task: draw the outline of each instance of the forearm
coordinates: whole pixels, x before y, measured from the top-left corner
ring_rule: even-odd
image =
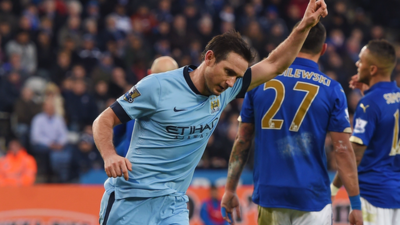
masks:
[[[242,172],[245,165],[247,161],[249,154],[251,142],[251,140],[244,140],[239,137],[235,140],[235,141],[229,162],[228,173],[226,186],[226,190],[230,191],[235,192]]]
[[[287,39],[280,44],[275,50],[273,50],[265,60],[268,60],[270,64],[274,65],[276,69],[276,75],[281,74],[291,65],[299,52],[311,28],[311,27],[307,28],[301,25],[295,27]]]
[[[104,115],[105,113],[104,111],[103,113],[99,115],[93,123],[93,135],[96,146],[100,153],[103,158],[104,159],[107,155],[116,154],[115,148],[112,141],[113,139],[113,128],[115,125],[113,120]]]
[[[333,182],[336,187],[340,187],[344,185],[349,196],[354,196],[359,194],[358,176],[356,163],[355,156],[353,152],[345,146],[340,143],[336,143],[335,149],[336,153],[335,155],[338,167],[338,171]]]

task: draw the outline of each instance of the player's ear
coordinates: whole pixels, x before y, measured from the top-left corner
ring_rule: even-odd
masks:
[[[320,55],[320,56],[324,55],[324,54],[326,51],[328,46],[327,43],[324,43],[321,50]]]
[[[377,75],[378,69],[379,68],[375,65],[371,65],[370,68],[370,73],[373,77],[376,73]]]
[[[215,60],[215,55],[213,51],[212,50],[208,50],[205,55],[205,59],[204,60],[206,64],[206,65],[210,66],[214,64]]]

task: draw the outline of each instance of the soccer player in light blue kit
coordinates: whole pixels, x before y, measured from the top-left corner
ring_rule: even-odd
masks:
[[[297,57],[293,63],[284,73],[252,90],[246,94],[239,119],[240,123],[237,137],[233,147],[229,164],[227,184],[221,205],[229,212],[240,209],[236,191],[241,172],[247,160],[254,135],[255,139],[254,170],[253,169],[254,184],[253,201],[259,205],[258,225],[332,225],[332,213],[330,187],[330,182],[327,170],[327,162],[324,146],[326,136],[329,131],[337,153],[336,158],[340,174],[345,182],[346,189],[353,200],[353,210],[350,215],[351,224],[362,225],[361,204],[360,200],[355,159],[349,140],[350,127],[346,97],[340,84],[326,76],[319,70],[317,62],[328,46],[325,43],[326,32],[323,24],[319,23],[312,28]]]
[[[400,91],[395,82],[390,82],[392,72],[396,64],[396,56],[394,47],[388,42],[384,40],[372,40],[360,52],[359,59],[356,64],[358,68],[358,73],[351,82],[351,86],[360,87],[364,84],[369,85],[369,90],[364,91],[365,95],[359,102],[354,115],[354,128],[353,133],[350,139],[354,149],[358,166],[358,173],[363,215],[365,225],[400,225],[400,153],[399,130]],[[341,180],[336,174],[332,188],[335,192],[342,184]]]
[[[115,127],[114,126],[114,145],[118,154],[122,156],[126,156],[127,152],[128,152],[131,141],[135,120],[131,120],[125,124],[121,124]],[[148,71],[148,74],[166,72],[172,70],[178,69],[178,65],[176,61],[172,57],[168,56],[162,56],[155,59],[151,67]]]
[[[323,17],[327,16],[327,9],[324,1],[310,0],[309,6],[300,24],[283,43],[278,46],[267,58],[248,69],[253,58],[250,50],[237,32],[230,32],[214,37],[207,45],[203,53],[204,60],[198,67],[188,66],[169,72],[149,75],[138,83],[127,93],[116,101],[111,107],[106,109],[94,122],[93,126],[95,142],[105,162],[105,171],[110,178],[105,183],[106,190],[101,203],[100,223],[112,225],[131,224],[183,224],[188,225],[189,221],[186,203],[188,199],[185,193],[191,181],[194,170],[203,153],[209,138],[217,125],[221,112],[232,99],[245,95],[244,93],[282,73],[292,62],[299,51],[310,29]],[[112,129],[116,124],[136,119],[131,145],[125,158],[117,155],[112,144]]]

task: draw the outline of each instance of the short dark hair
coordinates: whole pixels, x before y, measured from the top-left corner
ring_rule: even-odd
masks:
[[[372,40],[366,45],[367,49],[371,52],[371,54],[382,60],[386,63],[390,64],[390,68],[396,64],[396,55],[394,46],[387,41],[387,40],[382,39],[380,40]]]
[[[320,53],[325,42],[326,38],[326,30],[324,26],[321,22],[319,22],[313,27],[312,27],[300,51],[301,52],[311,54],[316,54]],[[299,22],[294,26],[296,27],[298,26],[300,22]]]
[[[229,30],[223,34],[215,36],[211,41],[209,41],[202,53],[202,59],[204,60],[206,52],[209,50],[213,51],[216,59],[216,63],[226,59],[228,53],[233,52],[237,53],[241,56],[250,64],[254,59],[254,55],[251,50],[247,43],[243,40],[239,32],[237,32],[234,30]]]

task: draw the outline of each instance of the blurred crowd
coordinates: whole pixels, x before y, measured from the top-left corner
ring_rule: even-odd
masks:
[[[39,174],[35,182],[78,182],[81,174],[94,169],[102,169],[103,163],[94,143],[91,124],[98,114],[112,103],[133,85],[147,75],[148,68],[156,57],[167,55],[172,56],[181,67],[189,64],[198,65],[201,61],[201,53],[207,43],[213,36],[235,28],[252,47],[257,61],[265,57],[287,37],[295,23],[301,19],[309,0],[143,0],[0,0],[0,156],[0,185],[7,183],[6,178],[14,175],[8,170],[13,163],[19,165],[30,174]],[[391,4],[382,4],[378,1],[366,0],[326,0],[330,15],[322,21],[327,29],[328,50],[320,61],[321,71],[341,83],[348,97],[349,109],[351,115],[360,97],[359,93],[348,89],[348,79],[357,72],[355,65],[360,50],[369,40],[385,38],[395,45],[400,59],[400,17],[396,15],[400,2],[395,0],[387,0]],[[214,134],[210,139],[203,157],[199,164],[198,169],[226,169],[232,145],[236,135],[242,100],[235,100],[226,109]],[[393,79],[400,83],[400,63],[393,74]],[[327,138],[326,155],[331,155],[329,138]],[[329,168],[334,170],[336,165],[329,157]],[[6,156],[16,156],[7,161]],[[15,176],[20,175],[21,171],[16,170]]]

